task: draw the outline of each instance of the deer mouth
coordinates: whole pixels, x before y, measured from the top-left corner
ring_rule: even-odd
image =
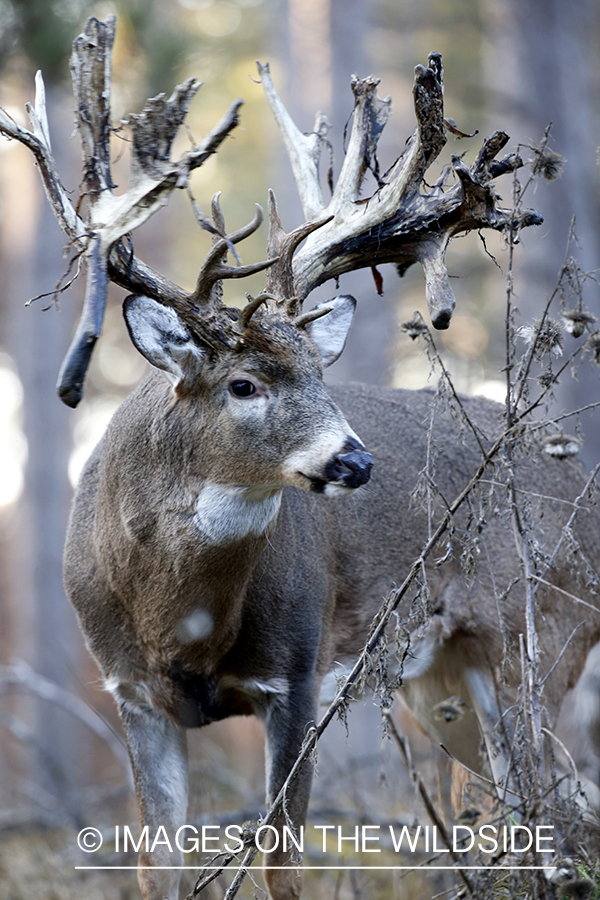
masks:
[[[321,479],[315,478],[309,478],[306,476],[302,475],[309,483],[310,487],[309,488],[310,492],[323,494],[327,485],[327,482]]]
[[[353,493],[357,489],[337,482],[325,482],[315,478],[311,483],[310,492],[319,493],[329,497],[342,497]]]

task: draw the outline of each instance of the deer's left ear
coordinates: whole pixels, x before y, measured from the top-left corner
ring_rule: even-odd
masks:
[[[353,318],[356,306],[356,299],[349,295],[342,295],[320,304],[315,309],[329,307],[328,312],[306,325],[306,329],[312,339],[317,346],[321,355],[324,367],[330,366],[342,353]]]

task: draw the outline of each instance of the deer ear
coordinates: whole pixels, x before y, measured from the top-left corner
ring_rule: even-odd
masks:
[[[171,382],[176,385],[183,380],[190,363],[195,359],[200,363],[203,359],[203,353],[193,339],[188,329],[180,320],[175,310],[143,295],[130,295],[124,300],[123,311],[127,327],[133,344],[144,357],[154,366],[164,371]]]
[[[323,307],[331,307],[330,311],[308,324],[306,329],[319,350],[321,355],[324,367],[330,366],[342,353],[353,318],[356,305],[356,299],[349,295],[343,295],[318,305],[316,309]]]

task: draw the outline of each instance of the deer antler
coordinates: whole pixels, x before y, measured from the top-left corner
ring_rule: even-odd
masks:
[[[256,62],[263,88],[286,147],[306,218],[318,226],[295,255],[287,282],[288,296],[298,298],[297,307],[315,287],[352,270],[384,263],[395,263],[401,276],[414,262],[421,262],[425,275],[427,299],[434,327],[448,328],[455,302],[445,263],[446,249],[453,235],[486,227],[502,231],[541,223],[542,217],[532,209],[518,216],[497,206],[498,196],[489,180],[523,165],[516,153],[494,163],[494,159],[509,139],[503,132],[496,132],[485,141],[474,164],[469,168],[456,156],[452,156],[452,166],[431,189],[424,184],[424,174],[446,143],[443,103],[443,70],[441,54],[431,53],[426,67],[416,66],[413,92],[417,125],[403,151],[370,198],[361,200],[361,191],[367,171],[372,167],[378,140],[391,113],[391,100],[377,97],[377,79],[352,77],[351,85],[355,101],[353,126],[343,165],[329,204],[325,203],[319,182],[319,156],[324,134],[324,119],[319,113],[313,134],[302,135],[288,114],[273,85],[268,64]],[[458,177],[454,186],[447,183],[451,170]],[[271,280],[277,278],[277,266],[268,273]],[[279,223],[274,232],[284,232]]]
[[[213,230],[213,246],[205,258],[197,279],[196,288],[192,297],[195,302],[202,305],[210,302],[218,308],[221,304],[221,290],[215,292],[215,288],[223,279],[232,278],[243,278],[263,270],[268,265],[272,265],[275,260],[270,260],[266,263],[262,262],[257,264],[232,266],[225,264],[227,253],[233,246],[252,234],[259,228],[263,220],[263,209],[256,203],[256,214],[252,221],[245,226],[229,235],[224,234],[224,221],[219,202],[220,191],[212,197],[212,208],[213,220],[216,226]]]
[[[401,275],[417,260],[422,264],[433,325],[447,328],[455,303],[444,261],[448,242],[458,233],[482,228],[517,229],[543,221],[534,210],[517,216],[499,207],[491,179],[523,165],[516,153],[494,161],[509,139],[502,131],[488,137],[470,169],[455,155],[451,165],[432,188],[424,185],[424,174],[445,145],[442,56],[431,53],[427,67],[416,66],[413,92],[417,124],[402,153],[384,178],[377,177],[378,188],[372,198],[360,199],[366,172],[373,167],[378,140],[391,112],[391,101],[377,97],[378,80],[351,78],[355,102],[353,127],[341,172],[329,203],[325,204],[319,178],[319,151],[329,127],[323,115],[318,114],[313,135],[302,136],[286,111],[272,83],[268,65],[257,64],[263,86],[288,152],[307,221],[288,235],[282,227],[274,195],[270,191],[268,260],[247,266],[226,264],[227,251],[258,228],[263,218],[260,206],[250,224],[227,236],[217,196],[212,201],[213,226],[197,212],[201,225],[213,233],[213,245],[199,273],[195,290],[191,294],[138,259],[122,240],[167,202],[172,190],[186,186],[191,172],[213,154],[237,123],[241,100],[236,100],[208,136],[176,161],[170,159],[173,140],[201,83],[192,78],[177,86],[169,99],[164,94],[148,100],[142,112],[125,120],[131,135],[131,172],[126,194],[114,194],[110,163],[110,135],[111,52],[115,33],[115,17],[109,16],[103,23],[92,17],[74,43],[71,64],[82,148],[87,222],[74,207],[62,185],[51,151],[42,76],[37,74],[35,107],[28,106],[31,130],[22,128],[0,109],[0,132],[27,145],[37,160],[48,198],[64,232],[87,260],[86,295],[78,329],[61,368],[57,390],[66,403],[75,407],[81,398],[86,370],[102,326],[108,281],[172,306],[199,341],[216,352],[237,346],[240,333],[263,303],[270,311],[290,315],[300,327],[310,321],[301,314],[302,302],[317,285],[355,269],[393,261]],[[237,323],[222,308],[221,279],[242,277],[268,268],[266,291],[250,304]],[[457,182],[448,184],[453,171]]]
[[[36,77],[36,105],[28,108],[32,131],[21,128],[0,110],[0,132],[21,141],[35,154],[49,201],[70,242],[84,250],[87,263],[86,294],[78,328],[61,368],[57,387],[60,396],[69,406],[76,406],[82,396],[84,379],[96,340],[101,332],[109,279],[131,291],[143,293],[174,307],[198,339],[219,346],[226,340],[222,328],[212,321],[213,330],[194,313],[195,304],[204,302],[219,279],[244,276],[268,267],[269,261],[243,267],[225,266],[222,258],[227,248],[255,230],[263,219],[259,207],[253,222],[228,238],[223,234],[223,244],[216,253],[222,264],[216,268],[210,259],[203,267],[195,293],[191,294],[167,279],[136,258],[123,244],[121,239],[135,230],[167,202],[173,189],[186,187],[190,173],[214,153],[239,121],[239,109],[243,101],[237,99],[205,139],[174,162],[170,157],[173,140],[201,83],[192,78],[177,86],[168,100],[163,94],[148,100],[142,112],[126,119],[131,135],[131,168],[127,192],[119,197],[114,193],[110,162],[110,138],[111,54],[115,33],[116,18],[110,15],[104,22],[90,17],[83,31],[74,41],[71,65],[83,159],[84,189],[88,213],[87,222],[77,213],[63,187],[51,151],[41,72]]]
[[[269,223],[268,256],[272,259],[273,263],[268,272],[266,290],[275,296],[280,307],[285,304],[288,315],[295,315],[301,302],[295,295],[293,260],[296,249],[302,241],[315,231],[321,228],[333,219],[333,214],[322,215],[316,219],[306,222],[288,234],[283,230],[274,192],[269,190]]]

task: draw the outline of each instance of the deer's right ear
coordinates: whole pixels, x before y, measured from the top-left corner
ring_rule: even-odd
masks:
[[[123,310],[126,323],[133,344],[144,357],[154,366],[164,371],[171,382],[176,385],[182,381],[189,364],[194,359],[201,364],[203,357],[202,350],[193,339],[188,329],[180,320],[175,310],[143,295],[130,295],[124,300]]]

